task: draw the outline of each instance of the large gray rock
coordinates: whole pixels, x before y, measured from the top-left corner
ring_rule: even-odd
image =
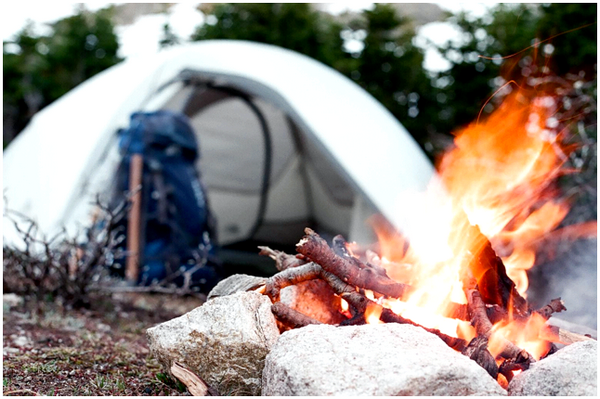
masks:
[[[147,334],[151,353],[169,370],[174,361],[181,363],[199,375],[222,394],[259,395],[261,391],[261,376],[266,356],[280,334],[271,310],[271,302],[267,297],[255,292],[239,292],[234,294],[213,299],[184,315],[148,329]]]
[[[451,349],[438,338],[418,327],[391,323],[385,324],[341,327],[326,325],[312,325],[283,333],[267,357],[263,374],[262,395],[317,395],[322,396],[339,395],[506,395],[506,393],[490,375],[473,361]]]
[[[544,359],[531,365],[529,369],[519,374],[513,378],[508,387],[509,395],[514,396],[597,396],[597,341],[590,340],[575,343],[564,348]]]

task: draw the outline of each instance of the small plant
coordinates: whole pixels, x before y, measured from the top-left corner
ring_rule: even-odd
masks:
[[[97,200],[96,205],[105,216],[103,225],[87,229],[84,245],[78,238],[68,236],[65,230],[50,238],[40,231],[38,224],[33,220],[22,214],[5,209],[4,216],[11,220],[22,241],[22,245],[3,244],[3,281],[5,287],[10,287],[16,292],[35,296],[37,303],[52,302],[59,297],[65,305],[76,307],[87,307],[92,301],[90,293],[100,291],[94,288],[94,284],[105,278],[108,273],[104,265],[108,263],[113,255],[112,251],[118,243],[116,237],[117,229],[114,221],[126,211],[126,201],[110,211]]]
[[[91,383],[97,388],[100,389],[104,389],[107,383],[107,378],[101,375],[97,375],[95,380]]]
[[[173,389],[177,389],[180,392],[186,392],[187,388],[181,381],[171,378],[168,374],[162,373],[157,373],[156,376],[157,380],[158,380],[169,387]]]
[[[60,370],[57,365],[55,360],[46,363],[42,363],[36,362],[31,364],[27,364],[22,367],[26,372],[35,373],[55,373]]]

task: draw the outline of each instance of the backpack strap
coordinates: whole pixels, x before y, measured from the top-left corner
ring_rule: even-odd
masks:
[[[164,177],[163,174],[163,168],[160,162],[154,159],[149,159],[148,163],[148,167],[150,171],[152,182],[154,189],[150,196],[157,200],[157,220],[162,224],[166,224],[169,222],[168,207],[168,195]],[[157,199],[153,197],[157,195]]]

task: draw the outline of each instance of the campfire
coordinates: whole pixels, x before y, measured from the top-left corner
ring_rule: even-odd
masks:
[[[487,120],[472,125],[457,134],[454,148],[445,155],[439,165],[439,179],[431,183],[428,192],[405,201],[403,206],[425,204],[429,222],[418,225],[423,216],[416,210],[420,220],[408,220],[407,237],[396,232],[381,218],[374,219],[373,224],[379,239],[377,250],[347,243],[342,236],[336,236],[330,245],[310,228],[297,245],[297,255],[286,254],[264,246],[260,253],[274,259],[279,271],[257,290],[270,298],[273,303],[272,310],[282,330],[327,322],[303,313],[279,301],[281,288],[316,279],[327,282],[332,297],[320,299],[340,315],[339,326],[384,323],[406,323],[419,326],[438,336],[449,346],[476,361],[504,386],[513,376],[556,350],[555,343],[567,344],[588,338],[545,324],[552,314],[567,309],[559,297],[540,309],[532,309],[527,300],[528,277],[526,272],[534,265],[537,247],[546,235],[557,228],[569,209],[567,203],[558,199],[554,183],[569,152],[561,146],[557,123],[552,116],[556,111],[557,101],[549,96],[530,99],[518,94],[511,97]],[[580,231],[590,231],[590,226],[584,225]]]
[[[555,179],[567,172],[563,167],[571,149],[561,144],[565,126],[555,118],[559,103],[553,96],[539,95],[532,98],[517,92],[506,99],[492,115],[467,127],[457,134],[454,147],[444,155],[437,167],[439,174],[424,193],[408,194],[397,202],[414,216],[394,221],[394,215],[372,218],[371,222],[379,241],[368,247],[348,242],[339,234],[329,243],[309,227],[296,246],[297,254],[289,254],[266,247],[260,247],[260,253],[273,259],[279,272],[268,279],[239,275],[222,282],[209,294],[209,301],[241,291],[254,291],[269,298],[270,308],[281,333],[311,325],[358,326],[368,324],[396,323],[417,326],[438,337],[450,348],[473,360],[504,388],[520,373],[557,351],[561,346],[592,339],[546,323],[554,313],[567,310],[560,297],[539,308],[533,308],[527,299],[528,271],[535,263],[536,252],[557,230],[569,210],[567,201],[559,197]],[[569,237],[595,235],[596,226],[595,222],[569,227]],[[295,286],[295,300],[283,300],[284,287]],[[387,220],[404,227],[402,232],[397,232]]]

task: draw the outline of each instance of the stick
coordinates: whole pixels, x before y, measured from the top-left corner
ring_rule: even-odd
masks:
[[[560,297],[559,298],[553,299],[546,305],[540,309],[536,311],[538,313],[547,320],[551,317],[553,313],[556,313],[567,310],[563,302]]]
[[[288,286],[297,284],[301,282],[318,278],[321,274],[321,266],[311,262],[300,266],[286,269],[278,273],[267,279],[265,293],[274,302],[279,301],[280,290]]]
[[[174,362],[170,369],[173,376],[180,380],[187,387],[189,392],[194,396],[219,396],[218,392],[213,388],[208,385],[203,379],[188,369],[176,362]]]
[[[337,255],[328,245],[327,242],[311,229],[306,228],[304,237],[297,245],[298,252],[317,263],[325,270],[335,275],[345,282],[361,288],[372,290],[386,296],[394,298],[402,298],[408,290],[408,286],[398,283],[386,276],[379,275],[376,271],[366,266],[357,268],[354,264],[360,260],[350,262],[346,259]]]
[[[274,250],[266,246],[260,246],[258,247],[260,250],[259,255],[268,256],[273,259],[276,263],[276,268],[281,271],[291,268],[297,267],[307,263],[307,261],[302,259],[297,258],[296,256],[287,254],[281,251]]]
[[[380,318],[380,320],[386,323],[392,322],[396,323],[405,324],[410,324],[423,329],[437,336],[441,339],[450,347],[458,351],[462,352],[467,346],[467,342],[463,339],[449,336],[436,329],[425,327],[421,325],[403,317],[394,313],[388,308],[383,308]]]
[[[132,204],[128,214],[127,241],[127,249],[128,255],[126,265],[126,270],[125,275],[127,280],[133,284],[137,284],[139,273],[139,268],[141,216],[141,190],[138,190],[131,198]],[[129,191],[133,192],[142,184],[143,158],[141,154],[133,154],[130,161],[129,182]]]
[[[595,339],[588,336],[575,333],[559,328],[559,327],[546,324],[540,333],[539,337],[548,341],[568,345],[577,342],[589,340],[593,340]]]
[[[275,302],[271,307],[271,311],[280,322],[291,328],[298,328],[313,324],[324,324],[317,320],[310,317],[296,310],[289,307],[281,302]]]

